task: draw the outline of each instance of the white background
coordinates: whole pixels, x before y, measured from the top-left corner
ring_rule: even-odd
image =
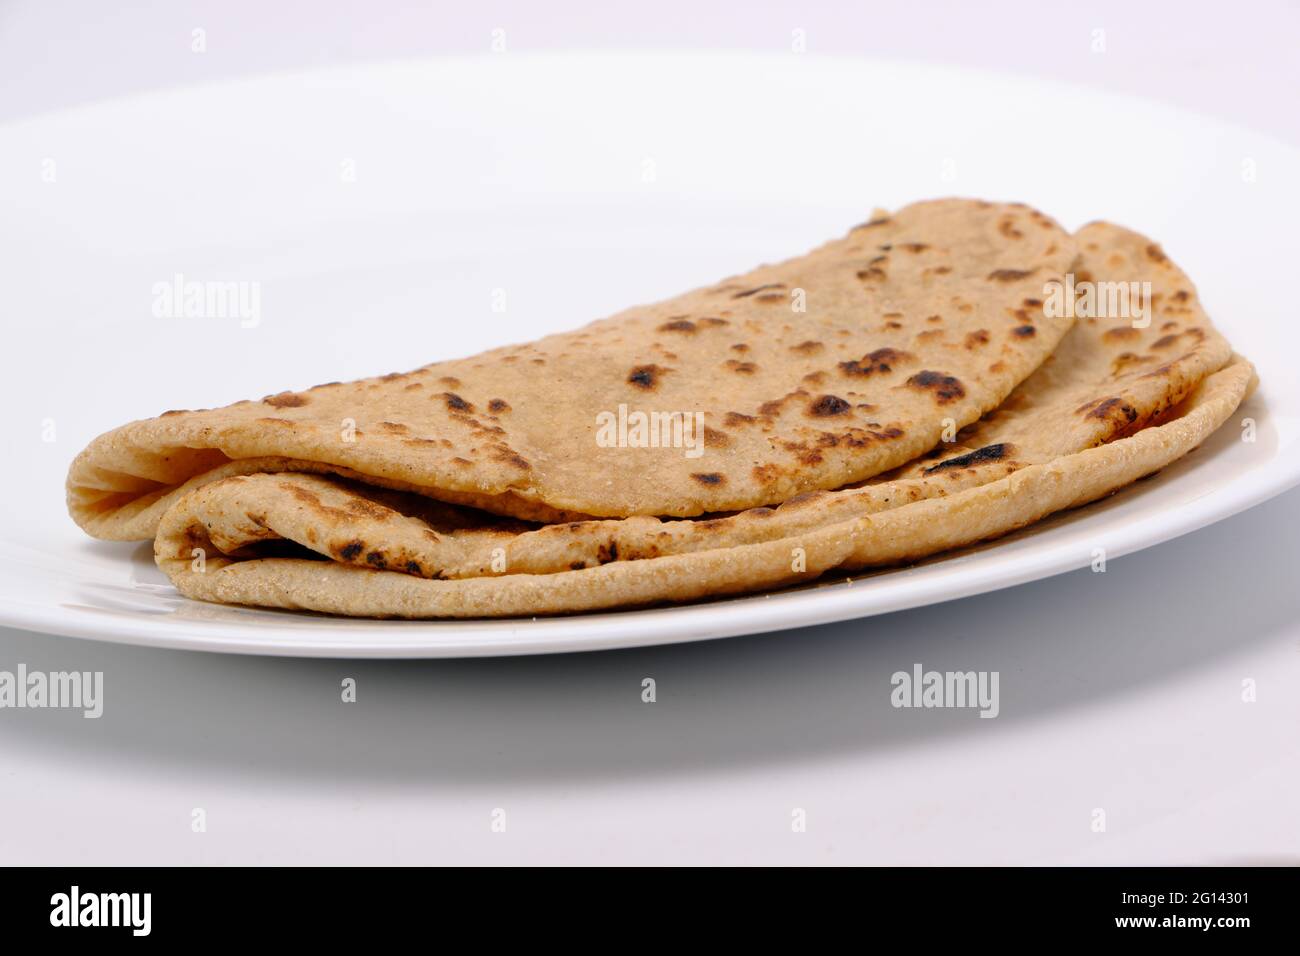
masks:
[[[977,598],[858,622],[697,645],[577,656],[475,661],[371,663],[234,658],[115,646],[0,631],[0,669],[104,670],[107,692],[102,720],[57,711],[0,711],[0,861],[9,863],[504,862],[1227,863],[1300,861],[1299,694],[1298,491],[1233,519],[1111,564],[1106,574],[1081,572]],[[794,28],[806,29],[811,53],[896,56],[974,66],[1134,92],[1255,127],[1300,144],[1298,11],[1284,5],[1078,4],[1053,12],[1041,4],[868,5],[752,4],[710,12],[697,3],[555,8],[462,5],[158,4],[157,10],[14,2],[0,8],[0,121],[133,92],[281,69],[486,49],[493,28],[506,28],[512,49],[784,49]],[[892,710],[888,677],[918,661],[930,668],[1000,670],[1001,716],[981,721],[973,712]],[[208,53],[190,53],[190,30],[207,30]],[[357,679],[358,703],[339,701],[342,678]],[[1092,30],[1106,29],[1107,54],[1089,55]],[[641,703],[642,678],[657,680],[658,702]],[[190,831],[194,807],[207,811],[207,833]],[[807,833],[791,832],[794,809],[806,811]],[[1244,679],[1256,681],[1258,702],[1242,702]],[[490,830],[494,809],[506,811],[506,832]],[[1106,832],[1092,831],[1096,808],[1106,811]]]

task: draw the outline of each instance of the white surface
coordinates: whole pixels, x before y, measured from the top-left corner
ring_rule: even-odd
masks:
[[[16,213],[0,229],[0,257],[15,267],[8,302],[14,313],[41,317],[14,330],[24,360],[0,385],[4,407],[21,407],[43,391],[47,406],[25,434],[11,435],[10,453],[37,466],[10,476],[7,493],[42,506],[9,513],[0,525],[0,622],[38,630],[158,646],[318,656],[462,656],[612,648],[693,640],[839,620],[974,594],[1090,564],[1098,547],[1116,557],[1236,513],[1300,481],[1300,379],[1290,373],[1300,338],[1273,283],[1289,268],[1289,209],[1297,207],[1297,183],[1275,171],[1300,165],[1300,153],[1248,133],[1140,102],[940,68],[781,57],[623,56],[468,58],[287,75],[137,97],[0,129],[1,196]],[[629,302],[651,299],[801,251],[869,216],[871,208],[956,190],[986,197],[1024,197],[1075,226],[1104,215],[1155,235],[1197,280],[1203,300],[1236,347],[1257,362],[1263,384],[1256,398],[1197,454],[1126,494],[992,548],[843,584],[679,608],[534,621],[416,623],[356,621],[206,605],[179,599],[141,546],[94,544],[69,524],[59,499],[65,463],[93,435],[130,419],[396,369],[573,327]],[[152,314],[153,285],[186,279],[260,282],[261,312],[246,328],[238,317],[160,318]],[[1024,122],[1066,105],[1077,117],[1102,117],[1114,142],[1147,141],[1140,155],[1063,149],[1052,137],[1025,144]],[[773,136],[773,117],[798,117],[798,135]],[[1231,211],[1239,243],[1206,225]],[[902,91],[883,104],[863,102],[862,89]],[[75,351],[50,346],[52,327],[63,341],[104,343]],[[1256,441],[1241,441],[1243,418],[1256,421]],[[507,312],[491,311],[496,288],[506,291]],[[1240,157],[1250,157],[1257,178],[1242,178]],[[952,157],[978,156],[969,172]]]
[[[1105,576],[1081,571],[989,595],[862,621],[721,642],[608,653],[474,661],[348,663],[187,654],[0,630],[0,668],[105,670],[108,704],[99,722],[57,711],[0,711],[0,861],[21,863],[494,862],[1023,862],[1202,863],[1300,860],[1295,728],[1300,725],[1300,597],[1293,583],[1300,560],[1300,492],[1294,491],[1228,521],[1113,563]],[[665,44],[764,46],[804,22],[812,50],[904,52],[1022,72],[1021,85],[1052,74],[1243,118],[1295,141],[1296,111],[1287,108],[1298,60],[1275,53],[1294,47],[1296,11],[1249,5],[1224,18],[1221,6],[1117,4],[860,8],[756,4],[741,21],[693,4],[591,18],[523,6],[404,12],[376,21],[356,8],[318,17],[319,3],[268,26],[266,4],[178,4],[140,16],[123,9],[68,34],[69,13],[41,0],[0,10],[5,117],[119,92],[278,66],[436,49],[477,50],[491,26],[508,26],[513,47]],[[1002,668],[1003,714],[991,722],[969,713],[888,709],[888,675],[917,661],[936,668]],[[220,42],[203,58],[188,56],[188,25],[203,22]],[[1110,53],[1092,58],[1079,52],[1093,27],[1109,27]],[[48,390],[7,423],[26,441]],[[357,705],[337,702],[343,676],[360,681]],[[658,677],[659,703],[640,704],[640,680]],[[1239,703],[1242,678],[1260,680],[1259,703]],[[509,808],[507,834],[488,831],[492,808]],[[789,832],[794,806],[809,810],[807,834]],[[1091,810],[1109,809],[1108,833],[1090,833]],[[208,809],[209,833],[191,833],[190,811]],[[1236,216],[1219,209],[1217,225],[1231,233]],[[1055,111],[1063,137],[1079,128]]]
[[[98,721],[67,711],[0,711],[0,861],[94,864],[199,863],[791,862],[860,863],[1179,863],[1300,862],[1300,762],[1294,737],[1300,722],[1300,591],[1293,586],[1300,561],[1300,494],[1293,492],[1227,521],[1110,564],[1104,575],[1084,570],[1001,592],[866,620],[722,641],[601,653],[451,661],[341,661],[274,659],[140,648],[12,632],[0,640],[0,667],[103,670],[106,712]],[[919,662],[933,669],[1000,670],[1001,714],[991,721],[969,712],[890,708],[890,675]],[[357,703],[340,702],[340,681],[357,680]],[[207,811],[207,833],[190,832],[191,810]],[[1241,702],[1241,681],[1257,680],[1258,702]],[[657,703],[641,703],[643,678],[657,681]],[[795,807],[807,811],[807,833],[790,832]],[[1107,832],[1090,831],[1095,807],[1107,811]],[[506,810],[506,833],[489,829],[496,808]]]
[[[1243,0],[1228,10],[1218,0],[1087,0],[1062,6],[1033,0],[926,0],[914,3],[809,3],[805,0],[748,0],[740,17],[733,4],[657,0],[652,11],[634,2],[616,2],[594,7],[590,0],[492,0],[473,3],[386,3],[379,13],[346,0],[173,0],[164,3],[108,5],[91,0],[7,0],[0,8],[0,63],[15,82],[0,85],[0,120],[147,90],[236,76],[396,58],[483,54],[499,38],[511,54],[589,50],[662,50],[790,52],[797,34],[810,56],[890,57],[1000,70],[1023,79],[1062,79],[1110,92],[1139,92],[1155,100],[1267,130],[1293,146],[1300,145],[1300,112],[1290,107],[1300,82],[1300,61],[1293,55],[1300,35],[1300,9],[1290,0]],[[194,30],[204,30],[203,52],[194,50]]]

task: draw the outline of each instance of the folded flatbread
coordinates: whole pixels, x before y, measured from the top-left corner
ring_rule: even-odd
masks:
[[[537,615],[680,601],[807,582],[830,570],[883,566],[978,542],[1105,495],[1178,459],[1225,421],[1253,386],[1254,372],[1211,325],[1188,278],[1146,236],[1097,222],[1068,237],[1050,219],[1022,206],[946,199],[880,215],[812,254],[563,335],[393,376],[276,395],[211,411],[170,413],[101,435],[72,464],[68,507],[87,532],[114,540],[154,537],[156,561],[183,594],[197,599],[365,616],[426,618]],[[699,412],[699,447],[597,440],[602,413],[623,416],[635,410]]]
[[[1027,206],[941,199],[882,214],[812,253],[656,304],[638,307],[570,333],[374,379],[324,385],[206,411],[175,411],[124,426],[97,438],[73,463],[67,484],[72,517],[93,536],[119,540],[149,538],[186,483],[242,459],[283,459],[507,516],[551,522],[582,516],[689,516],[781,503],[802,492],[842,487],[904,464],[994,408],[1045,360],[1074,322],[1068,315],[1050,316],[1033,304],[1046,282],[1060,280],[1075,256],[1074,240],[1049,218]],[[623,428],[637,414],[657,416],[658,428]]]

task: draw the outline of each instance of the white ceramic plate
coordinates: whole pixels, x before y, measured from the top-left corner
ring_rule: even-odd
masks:
[[[1010,78],[901,63],[751,55],[592,55],[536,58],[511,54],[281,75],[114,101],[0,128],[0,304],[6,328],[4,513],[0,525],[0,622],[42,631],[150,645],[272,654],[339,656],[455,656],[566,651],[690,641],[870,615],[1002,588],[1089,564],[1097,547],[1114,557],[1204,526],[1300,482],[1300,340],[1290,294],[1300,155],[1269,138],[1147,102]],[[90,542],[65,515],[62,486],[68,462],[94,435],[130,419],[404,368],[558,330],[813,247],[882,207],[947,193],[1026,200],[1072,226],[1107,217],[1154,235],[1195,279],[1215,320],[1259,368],[1263,388],[1205,447],[1151,481],[1001,542],[906,569],[775,594],[673,608],[539,620],[432,623],[359,621],[200,604],[180,599],[153,566],[148,546]],[[257,320],[156,318],[152,287],[176,276],[260,283]],[[1242,417],[1255,419],[1256,442],[1242,442]]]

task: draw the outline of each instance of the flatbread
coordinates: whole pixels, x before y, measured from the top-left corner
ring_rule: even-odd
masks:
[[[1234,412],[1254,384],[1253,367],[1241,358],[1204,380],[1171,421],[1097,447],[1024,468],[988,484],[773,541],[548,574],[518,574],[445,581],[318,560],[271,558],[233,561],[217,553],[203,558],[205,540],[188,509],[189,495],[165,516],[156,545],[158,562],[181,593],[197,600],[319,611],[350,616],[422,618],[510,617],[629,607],[755,591],[810,581],[835,568],[857,569],[906,561],[1002,535],[1061,510],[1090,502],[1170,464],[1200,444]],[[219,487],[235,490],[239,484],[223,481]]]
[[[1074,321],[1030,306],[1048,281],[1061,279],[1076,254],[1073,239],[1048,217],[1027,207],[970,200],[935,200],[881,215],[809,254],[653,305],[638,307],[572,332],[403,373],[279,394],[214,410],[169,412],[101,435],[73,462],[68,479],[68,505],[73,518],[93,536],[121,540],[150,535],[164,501],[181,485],[237,459],[285,458],[340,468],[380,483],[514,517],[550,522],[584,516],[697,515],[779,503],[803,492],[844,486],[901,465],[934,446],[947,428],[967,426],[995,407],[1052,352]],[[632,424],[635,413],[673,415],[666,433],[670,447],[634,447],[653,438]]]
[[[540,574],[774,540],[987,483],[1020,469],[1129,435],[1157,421],[1231,357],[1231,348],[1201,309],[1192,282],[1146,236],[1111,224],[1095,223],[1075,234],[1080,253],[1073,272],[1078,283],[1150,283],[1143,316],[1082,316],[1053,356],[1011,395],[1003,406],[918,461],[861,487],[805,493],[779,505],[706,520],[639,518],[558,523],[537,528],[435,503],[420,495],[380,490],[358,481],[324,477],[312,466],[286,460],[234,462],[192,484],[186,510],[205,529],[211,545],[228,554],[254,543],[284,538],[341,563],[440,579],[517,574]]]

